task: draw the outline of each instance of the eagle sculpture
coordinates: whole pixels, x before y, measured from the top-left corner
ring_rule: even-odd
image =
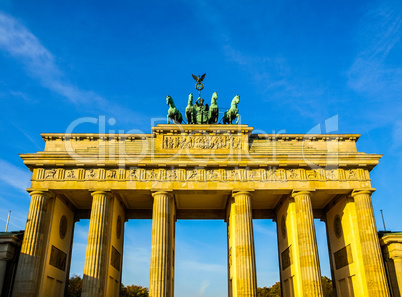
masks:
[[[204,74],[200,76],[199,74],[198,77],[196,75],[192,74],[192,76],[197,83],[201,83],[205,77],[206,73],[204,73]]]

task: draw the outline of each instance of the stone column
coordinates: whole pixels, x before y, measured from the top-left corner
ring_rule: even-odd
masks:
[[[91,212],[87,246],[85,261],[83,281],[82,297],[102,297],[106,296],[107,273],[108,265],[108,247],[110,231],[110,206],[112,198],[111,194],[109,192],[101,191],[96,191],[91,194],[93,198]]]
[[[151,258],[150,271],[149,294],[150,297],[173,297],[174,293],[173,285],[174,287],[174,248],[175,216],[175,207],[172,195],[166,192],[156,192],[152,194],[154,200],[153,204],[152,229],[152,237]]]
[[[5,259],[0,259],[0,293],[2,292],[4,281],[6,274],[7,262],[9,262]]]
[[[46,239],[47,232],[45,231],[46,227],[46,214],[47,198],[49,197],[49,193],[41,191],[34,191],[30,193],[31,197],[31,201],[22,245],[20,255],[15,282],[14,285],[13,296],[20,297],[37,296],[37,292],[41,279],[41,265],[43,261],[43,251],[45,247],[44,242]]]
[[[249,192],[238,192],[233,194],[234,199],[229,207],[230,207],[228,232],[229,232],[229,247],[230,253],[229,258],[231,268],[230,269],[232,287],[231,290],[233,297],[255,297],[257,293],[256,271],[255,256],[252,216],[251,195]]]
[[[395,258],[393,259],[394,265],[396,278],[399,290],[398,289],[398,293],[401,297],[402,293],[402,258]],[[397,290],[397,288],[394,289]]]
[[[297,231],[298,253],[300,264],[300,268],[303,296],[323,296],[321,280],[321,276],[315,230],[313,212],[311,201],[311,194],[307,191],[293,192],[292,195],[295,201]]]
[[[371,200],[371,191],[363,190],[365,191],[354,191],[351,196],[354,198],[360,239],[364,266],[369,296],[389,296],[389,291],[380,247]]]

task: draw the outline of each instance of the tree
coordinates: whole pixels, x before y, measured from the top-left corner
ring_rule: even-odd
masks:
[[[82,278],[78,275],[73,275],[69,280],[67,285],[66,294],[65,296],[68,297],[79,297],[81,296],[82,288]]]
[[[130,285],[126,287],[122,284],[120,295],[120,297],[148,297],[148,288],[140,286],[132,285]]]
[[[83,280],[82,279],[79,275],[73,275],[69,280],[67,285],[65,297],[81,297],[82,289],[82,284]],[[126,287],[122,284],[121,283],[120,297],[148,297],[148,288],[140,286],[132,285],[130,285]]]
[[[273,286],[269,287],[257,288],[257,297],[281,297],[281,289],[280,282],[276,282]],[[332,282],[328,277],[324,276],[322,278],[323,296],[326,297],[334,297]]]
[[[281,291],[280,282],[278,282],[273,285],[274,286],[269,287],[257,288],[257,297],[281,297]]]
[[[323,276],[322,279],[323,295],[326,297],[334,297],[333,286],[332,280],[325,276]]]

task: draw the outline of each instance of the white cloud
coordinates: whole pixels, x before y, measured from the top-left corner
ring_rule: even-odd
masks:
[[[204,296],[206,288],[210,285],[210,282],[206,281],[203,281],[201,284],[200,288],[199,293],[200,296]]]
[[[253,223],[253,227],[254,233],[259,233],[265,235],[269,236],[267,237],[274,237],[272,238],[276,239],[276,223],[275,225],[267,226],[265,223],[254,220]]]
[[[402,121],[399,121],[395,123],[393,133],[393,147],[396,148],[400,148],[402,145]]]
[[[356,91],[378,97],[379,101],[387,97],[399,97],[402,90],[402,68],[400,62],[387,63],[387,58],[392,54],[394,49],[400,44],[400,37],[402,33],[402,22],[401,9],[392,2],[382,1],[374,8],[368,11],[361,21],[356,39],[360,50],[348,72],[349,82],[350,87]]]
[[[140,123],[144,123],[145,117],[138,113],[130,110],[115,103],[110,102],[92,91],[82,90],[66,81],[62,70],[60,70],[55,61],[55,57],[46,47],[42,45],[39,39],[33,34],[19,21],[13,17],[0,11],[0,49],[6,52],[19,61],[23,63],[29,75],[39,80],[44,87],[64,97],[72,103],[78,105],[84,105],[91,106],[91,109],[108,113],[117,116],[122,120],[134,121]]]
[[[226,273],[227,267],[223,265],[200,262],[194,261],[188,260],[190,261],[178,261],[177,264],[178,266],[183,267],[192,271],[204,271],[211,272]]]
[[[31,175],[28,169],[22,169],[4,160],[0,160],[0,180],[10,186],[22,192],[26,193],[26,188],[28,188],[30,184],[29,183]]]

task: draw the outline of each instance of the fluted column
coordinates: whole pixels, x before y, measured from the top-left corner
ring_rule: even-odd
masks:
[[[173,271],[174,261],[174,255],[173,251],[174,245],[174,201],[170,194],[166,192],[156,192],[152,195],[154,199],[153,205],[152,228],[152,239],[151,256],[150,271],[149,294],[150,297],[173,297],[174,292],[173,287],[174,269]]]
[[[355,203],[360,240],[366,279],[369,296],[389,296],[389,291],[380,247],[371,200],[371,191],[363,190],[365,191],[356,191],[352,193]]]
[[[295,201],[298,249],[298,253],[300,264],[301,280],[302,284],[303,296],[323,296],[321,281],[321,276],[318,253],[314,223],[313,211],[312,208],[310,192],[306,191],[301,191],[299,192],[294,192],[292,195]]]
[[[45,236],[45,229],[47,199],[50,193],[39,191],[34,191],[30,193],[31,197],[31,201],[22,245],[20,255],[17,271],[16,278],[14,285],[13,296],[20,297],[36,296],[39,283],[41,279],[40,271],[42,262]]]
[[[398,258],[400,257],[393,259],[395,271],[396,278],[399,290],[399,294],[402,295],[402,258]]]
[[[233,225],[232,231],[235,234],[230,234],[230,238],[235,239],[232,243],[232,265],[236,265],[233,270],[235,275],[232,279],[232,283],[235,282],[233,290],[233,297],[255,297],[257,293],[256,271],[254,241],[252,218],[251,193],[247,192],[239,192],[233,194],[234,202],[232,206],[230,216],[232,216],[231,221]]]
[[[93,198],[91,212],[87,246],[85,261],[83,282],[82,297],[102,297],[106,296],[107,272],[108,265],[107,261],[108,257],[108,247],[110,222],[110,211],[109,207],[111,198],[111,194],[103,191],[96,191],[91,194]]]

